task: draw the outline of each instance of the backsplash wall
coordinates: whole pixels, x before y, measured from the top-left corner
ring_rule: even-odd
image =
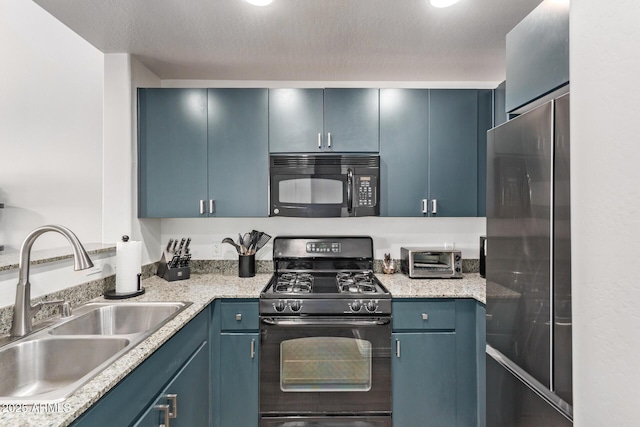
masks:
[[[171,238],[192,237],[191,248],[194,259],[204,260],[211,259],[237,259],[237,255],[232,245],[224,244],[220,246],[221,253],[214,256],[212,244],[221,242],[224,237],[231,237],[234,241],[238,241],[238,233],[245,233],[254,229],[265,232],[274,237],[280,235],[367,235],[373,237],[374,243],[375,259],[382,259],[385,253],[391,253],[392,258],[400,258],[400,246],[426,246],[444,248],[445,244],[454,244],[456,249],[461,250],[463,258],[478,259],[479,236],[486,233],[486,218],[398,218],[376,217],[346,218],[220,218],[186,219],[161,219],[161,244],[165,244]],[[272,247],[270,242],[257,255],[257,260],[271,260]],[[162,248],[160,247],[157,254],[159,259]]]

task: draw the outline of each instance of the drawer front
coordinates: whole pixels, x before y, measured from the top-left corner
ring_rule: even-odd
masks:
[[[456,322],[455,301],[451,300],[417,300],[415,301],[393,301],[392,305],[393,321],[393,330],[455,330]]]
[[[257,301],[229,302],[221,301],[221,330],[259,330],[259,323],[258,314],[259,310]]]

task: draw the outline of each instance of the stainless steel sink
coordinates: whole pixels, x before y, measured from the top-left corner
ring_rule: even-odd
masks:
[[[168,319],[175,313],[185,306],[181,303],[125,303],[120,304],[87,304],[86,308],[93,309],[87,313],[74,318],[52,329],[50,333],[54,335],[125,335],[145,332],[155,327]]]
[[[2,375],[0,386],[0,403],[14,402],[54,402],[63,400],[120,357],[172,319],[192,303],[186,302],[158,303],[153,302],[115,302],[111,303],[89,303],[75,309],[73,316],[61,319],[38,331],[0,347],[0,371]]]
[[[123,338],[98,339],[94,338],[43,338],[20,343],[0,352],[0,370],[3,374],[3,380],[0,384],[0,395],[17,398],[21,398],[47,394],[60,390],[64,390],[75,382],[84,377],[106,361],[129,345],[130,340]]]

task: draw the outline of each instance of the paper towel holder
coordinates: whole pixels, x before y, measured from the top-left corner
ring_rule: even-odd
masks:
[[[115,290],[105,292],[104,297],[106,299],[123,299],[135,297],[141,295],[145,293],[145,289],[141,285],[141,275],[139,272],[137,275],[137,288],[135,291],[127,292],[118,292]],[[129,242],[129,236],[125,235],[121,237],[123,242]]]
[[[133,297],[141,295],[145,293],[145,289],[141,285],[141,274],[137,274],[138,282],[138,287],[137,291],[121,293],[123,292],[117,292],[114,290],[105,292],[104,297],[106,299],[124,299]]]

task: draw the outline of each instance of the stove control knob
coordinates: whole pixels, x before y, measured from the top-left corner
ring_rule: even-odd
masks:
[[[277,312],[282,312],[285,310],[286,306],[286,304],[284,300],[278,300],[277,302],[273,304],[274,308],[276,311]]]
[[[301,309],[302,305],[300,300],[294,300],[290,302],[290,307],[293,312],[299,312]]]
[[[378,307],[378,305],[377,301],[373,300],[369,300],[366,304],[365,307],[368,312],[372,313],[376,311]]]
[[[350,308],[352,312],[356,313],[360,311],[362,307],[362,302],[360,301],[354,301],[350,304]]]

